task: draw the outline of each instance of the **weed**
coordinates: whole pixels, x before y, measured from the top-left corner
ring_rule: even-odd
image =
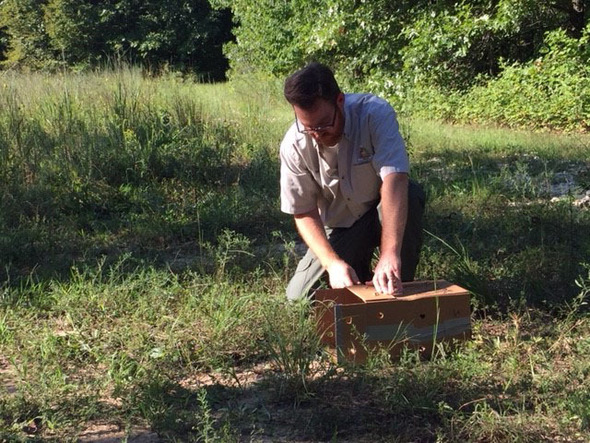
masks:
[[[213,418],[211,408],[208,401],[206,389],[200,389],[197,394],[197,401],[199,408],[198,415],[196,418],[196,424],[193,428],[193,432],[196,434],[194,438],[191,438],[191,441],[202,442],[206,443],[211,442],[226,442],[235,441],[235,437],[227,426],[222,426],[220,430],[216,424],[216,420]]]
[[[476,264],[469,256],[464,246],[460,244],[460,249],[452,246],[446,241],[427,230],[425,232],[439,241],[446,247],[455,254],[457,259],[454,264],[453,269],[453,274],[450,278],[467,289],[478,298],[478,302],[488,304],[491,300],[487,286],[484,279],[479,274],[480,272]]]
[[[284,300],[281,305],[269,305],[264,314],[265,323],[263,339],[260,344],[264,354],[268,356],[271,363],[284,383],[281,387],[281,392],[294,393],[297,397],[306,396],[309,392],[308,381],[326,370],[326,357],[322,353],[321,338],[317,330],[315,317],[311,312],[307,301],[303,301],[286,305]]]
[[[246,236],[239,234],[227,229],[224,229],[218,238],[216,247],[212,247],[211,245],[206,245],[206,248],[210,249],[215,265],[215,272],[221,281],[227,274],[231,270],[227,267],[241,254],[251,257],[253,257],[253,254],[249,252],[250,242]]]

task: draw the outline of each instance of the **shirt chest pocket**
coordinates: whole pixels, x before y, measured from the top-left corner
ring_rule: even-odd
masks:
[[[352,165],[351,173],[352,193],[354,199],[359,202],[366,202],[378,200],[381,183],[380,177],[376,174],[371,161]]]
[[[375,153],[374,149],[369,140],[363,140],[359,145],[355,151],[353,155],[353,164],[358,165],[371,162]]]

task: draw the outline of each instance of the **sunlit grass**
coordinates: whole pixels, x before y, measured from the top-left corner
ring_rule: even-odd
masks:
[[[481,126],[445,125],[439,122],[431,121],[408,119],[403,127],[412,149],[412,153],[419,158],[431,156],[450,151],[457,153],[470,153],[485,154],[502,158],[502,156],[533,155],[564,160],[570,159],[574,160],[582,158],[590,152],[590,135],[584,134],[564,134],[541,132],[531,132]]]
[[[179,77],[151,78],[132,68],[79,75],[1,74],[0,87],[0,440],[23,441],[29,438],[73,440],[93,423],[114,423],[127,430],[140,424],[170,441],[304,440],[389,441],[587,441],[590,435],[588,271],[590,216],[587,208],[573,205],[575,189],[554,201],[553,188],[570,175],[580,189],[590,189],[587,136],[529,133],[477,127],[457,127],[401,118],[412,161],[412,174],[427,190],[426,235],[418,276],[425,279],[445,278],[472,290],[474,339],[452,350],[441,345],[427,363],[410,351],[393,363],[384,355],[371,355],[367,367],[337,366],[319,348],[313,322],[305,307],[287,304],[283,292],[297,260],[293,222],[278,211],[278,144],[293,115],[281,96],[281,81],[244,77],[227,84],[200,85]]]

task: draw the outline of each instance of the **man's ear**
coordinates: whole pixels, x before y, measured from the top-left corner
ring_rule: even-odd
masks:
[[[339,111],[343,111],[344,107],[345,97],[344,93],[340,92],[337,97],[336,100],[336,106],[341,110]]]

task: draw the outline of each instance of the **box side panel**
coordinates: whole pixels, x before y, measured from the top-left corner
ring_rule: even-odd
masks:
[[[336,305],[334,310],[335,314],[335,346],[339,363],[346,361],[357,363],[361,363],[365,361],[367,355],[365,347],[365,330],[366,318],[365,304],[361,305]]]
[[[364,303],[361,299],[346,289],[327,289],[316,291],[314,295],[313,306],[317,324],[316,329],[321,339],[321,343],[333,347],[336,345],[335,338],[335,321],[334,312],[335,306],[339,304],[348,305],[355,305]]]
[[[338,339],[341,349],[341,356],[350,359],[354,357],[356,362],[366,358],[368,349],[388,349],[393,358],[397,358],[404,345],[414,349],[422,349],[428,356],[433,346],[440,341],[465,340],[471,336],[469,295],[464,295],[448,297],[435,297],[405,301],[366,303],[362,323],[362,341],[358,337],[349,337],[351,327],[343,327],[339,329]],[[353,323],[358,322],[360,327],[361,323],[354,318],[355,311],[349,310],[343,310],[341,315],[344,320],[347,315],[353,318]]]
[[[470,312],[469,297],[465,295],[448,297],[435,297],[410,301],[398,301],[394,303],[375,303],[367,305],[366,320],[366,328],[367,340],[373,340],[392,339],[399,335],[399,331],[404,331],[408,339],[433,336],[443,338],[447,336],[453,336],[470,331]]]
[[[435,282],[414,282],[404,285],[405,290],[409,287],[409,291],[426,291],[426,293],[417,292],[413,295],[398,297],[394,299],[362,300],[347,289],[317,291],[316,310],[318,317],[318,329],[322,335],[322,342],[335,349],[339,362],[361,363],[365,361],[369,350],[377,348],[386,348],[393,358],[397,358],[403,346],[421,350],[424,355],[428,356],[436,343],[442,341],[463,340],[471,338],[470,313],[470,294],[462,288],[444,281]]]

